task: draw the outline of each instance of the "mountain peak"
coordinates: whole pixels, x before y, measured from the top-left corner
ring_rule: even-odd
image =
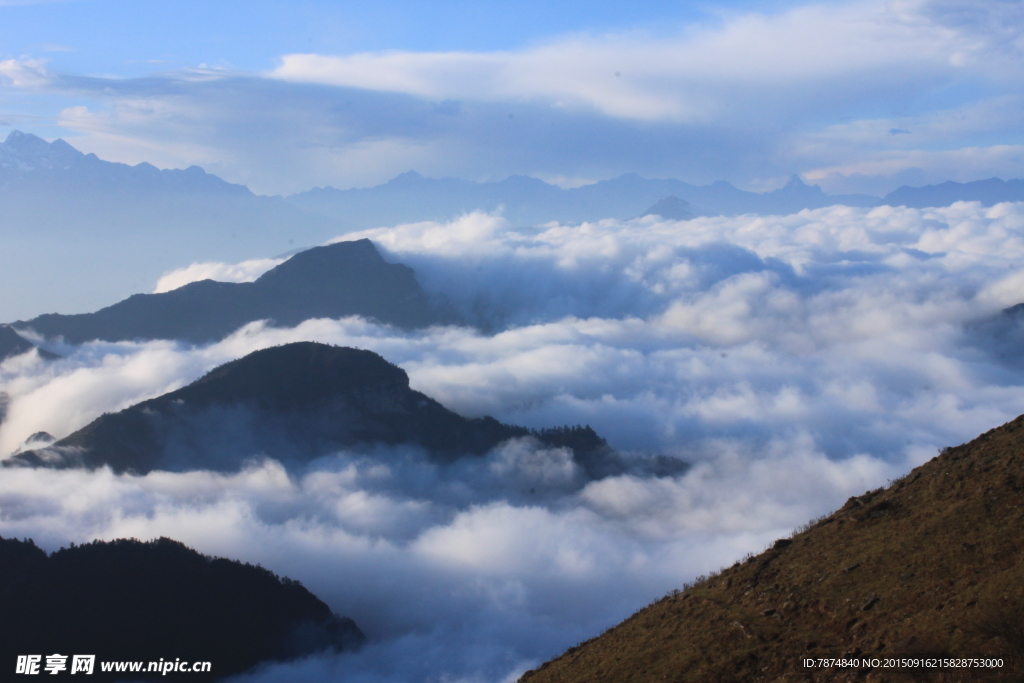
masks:
[[[60,151],[63,153],[68,153],[78,155],[83,154],[68,143],[63,138],[59,138],[48,144],[50,144],[51,149]]]
[[[35,450],[23,450],[2,462],[3,467],[111,467],[114,471],[193,470],[235,471],[256,453],[299,468],[317,459],[360,444],[406,445],[421,448],[434,459],[446,463],[465,456],[480,456],[507,439],[532,437],[552,447],[570,449],[581,473],[577,483],[630,472],[658,476],[673,475],[687,468],[684,462],[672,457],[632,460],[615,452],[589,427],[563,427],[536,431],[501,423],[490,417],[465,419],[429,397],[410,388],[407,373],[371,351],[309,342],[298,342],[260,350],[218,367],[185,387],[97,419],[76,432],[56,442],[36,445]]]
[[[826,197],[824,191],[817,185],[808,185],[801,179],[799,175],[793,174],[783,187],[764,194],[765,196],[808,202],[812,205],[817,204]]]
[[[415,170],[410,170],[396,176],[386,183],[385,186],[396,187],[411,187],[421,184],[426,178]]]
[[[529,435],[525,428],[504,425],[491,418],[465,419],[409,387],[407,373],[373,352],[312,342],[298,342],[260,350],[221,366],[186,387],[98,419],[77,432],[39,451],[24,451],[3,462],[4,466],[95,467],[108,465],[116,471],[187,470],[191,469],[236,470],[256,452],[297,466],[356,443],[416,444],[442,460],[483,453],[505,439]]]
[[[656,215],[669,220],[688,220],[695,217],[688,202],[679,198],[673,194],[662,199],[652,206],[644,213],[640,216]]]
[[[58,139],[51,143],[35,135],[16,130],[12,130],[0,147],[0,169],[22,172],[43,169],[66,169],[84,155],[62,139]]]
[[[292,326],[313,318],[339,318],[356,315],[409,329],[457,320],[456,314],[441,302],[433,303],[417,282],[413,270],[405,265],[386,262],[368,239],[335,243],[303,250],[249,283],[216,282],[212,280],[193,282],[171,291],[155,294],[138,294],[93,313],[69,315],[49,314],[12,324],[19,329],[29,328],[46,337],[62,336],[68,343],[81,343],[92,340],[184,339],[198,344],[220,339],[254,320],[270,320],[278,326]]]
[[[220,366],[192,384],[169,395],[172,400],[184,400],[191,404],[253,401],[280,409],[293,409],[317,404],[345,393],[370,391],[377,387],[392,391],[408,391],[409,380],[405,371],[372,352],[355,348],[339,347],[313,342],[296,342],[256,351],[242,358]]]
[[[326,284],[325,280],[336,280],[355,269],[364,268],[379,268],[386,264],[376,247],[368,238],[356,240],[345,240],[299,251],[290,258],[259,277],[256,282],[273,281],[285,276],[299,278],[305,281],[320,285]]]
[[[10,144],[18,144],[19,141],[24,138],[32,138],[41,139],[31,134],[27,134],[15,129],[9,133],[3,144],[7,145]]]

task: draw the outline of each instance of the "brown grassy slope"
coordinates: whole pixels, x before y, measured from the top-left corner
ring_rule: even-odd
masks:
[[[800,665],[801,658],[849,653],[945,653],[958,656],[994,655],[1020,662],[1024,648],[1024,422],[1024,415],[965,444],[948,450],[891,485],[850,499],[841,509],[774,547],[690,588],[651,604],[614,628],[522,676],[522,683],[709,681],[883,681],[916,680],[910,673],[878,670],[805,672]],[[993,680],[1024,681],[1024,668],[988,676],[976,671],[915,677],[919,680]]]

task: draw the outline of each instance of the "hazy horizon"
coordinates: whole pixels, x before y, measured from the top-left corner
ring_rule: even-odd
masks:
[[[427,176],[494,179],[520,174],[572,184],[633,172],[701,184],[724,178],[750,190],[775,188],[794,172],[832,192],[884,193],[900,184],[1023,175],[1018,122],[1021,6],[1011,0],[965,3],[948,0],[792,2],[724,1],[703,4],[651,3],[641,9],[589,3],[448,3],[428,10],[409,0],[341,7],[318,0],[285,7],[265,0],[235,12],[227,5],[149,3],[134,8],[112,0],[79,0],[71,2],[5,2],[0,27],[0,136],[15,127],[51,140],[60,137],[105,159],[171,168],[195,165],[262,194],[287,194],[318,186],[372,186],[412,168]]]

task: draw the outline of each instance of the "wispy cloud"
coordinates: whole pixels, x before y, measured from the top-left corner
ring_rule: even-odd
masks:
[[[745,14],[728,17],[720,25],[689,28],[670,38],[635,33],[572,37],[517,51],[488,53],[429,53],[391,52],[336,56],[309,54],[287,54],[270,74],[274,78],[403,93],[437,99],[479,99],[487,101],[541,100],[554,106],[586,105],[610,116],[705,124],[713,118],[743,116],[737,109],[742,102],[756,102],[762,116],[771,114],[788,94],[809,88],[818,90],[817,116],[849,97],[876,97],[897,82],[915,91],[967,69],[984,73],[1006,67],[1005,58],[1017,58],[1016,49],[1005,43],[996,27],[980,20],[956,25],[948,12],[938,12],[928,3],[857,2],[841,4],[811,4],[774,15]],[[1004,63],[991,63],[1002,56]]]
[[[36,89],[48,84],[51,80],[45,66],[45,60],[24,57],[17,59],[0,60],[0,83],[11,87],[25,89]]]
[[[276,67],[262,74],[199,68],[135,79],[85,78],[71,74],[47,74],[25,60],[9,60],[7,82],[76,98],[59,116],[61,126],[77,133],[76,145],[101,156],[131,163],[147,160],[162,166],[196,164],[262,192],[293,192],[328,184],[343,187],[372,185],[412,168],[428,175],[482,179],[519,173],[558,178],[604,178],[631,171],[704,183],[723,178],[766,187],[796,171],[813,178],[831,177],[831,189],[843,191],[843,179],[856,173],[886,176],[920,165],[927,178],[970,180],[975,167],[959,167],[937,155],[985,149],[1003,176],[1024,174],[1021,159],[1003,151],[1019,138],[1020,69],[1024,53],[1017,37],[1024,22],[1017,3],[855,0],[846,2],[810,3],[773,13],[737,12],[655,34],[638,31],[568,35],[518,49],[484,52],[370,52],[350,55],[286,53]],[[890,130],[911,130],[913,135],[891,135]]]

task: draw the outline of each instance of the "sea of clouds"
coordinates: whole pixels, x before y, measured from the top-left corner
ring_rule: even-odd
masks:
[[[98,538],[169,536],[205,552],[257,563],[303,582],[338,613],[353,617],[370,638],[362,652],[275,666],[244,677],[247,682],[297,680],[495,682],[514,680],[522,671],[607,628],[682,583],[753,553],[809,519],[910,470],[937,452],[1024,413],[1024,371],[1013,346],[992,337],[1014,326],[999,311],[1024,300],[1024,204],[958,204],[942,209],[835,207],[780,217],[701,218],[683,222],[642,219],[518,229],[495,215],[470,214],[448,224],[420,223],[345,235],[339,239],[371,238],[390,260],[412,265],[425,289],[448,300],[472,324],[407,332],[360,319],[312,320],[287,330],[254,322],[220,343],[195,348],[178,342],[46,344],[67,357],[50,363],[29,354],[0,363],[0,388],[10,399],[0,433],[0,454],[10,454],[35,431],[64,436],[100,415],[182,386],[222,363],[271,345],[306,339],[370,349],[407,370],[412,386],[466,416],[488,415],[523,425],[589,424],[622,452],[676,455],[694,464],[685,474],[667,478],[624,476],[573,486],[577,474],[567,452],[526,440],[507,443],[483,458],[437,466],[413,448],[347,450],[296,473],[266,459],[235,475],[204,472],[115,475],[109,472],[0,470],[0,536],[32,537],[48,549]],[[275,262],[203,265],[168,275],[167,283],[213,274],[250,280]]]

